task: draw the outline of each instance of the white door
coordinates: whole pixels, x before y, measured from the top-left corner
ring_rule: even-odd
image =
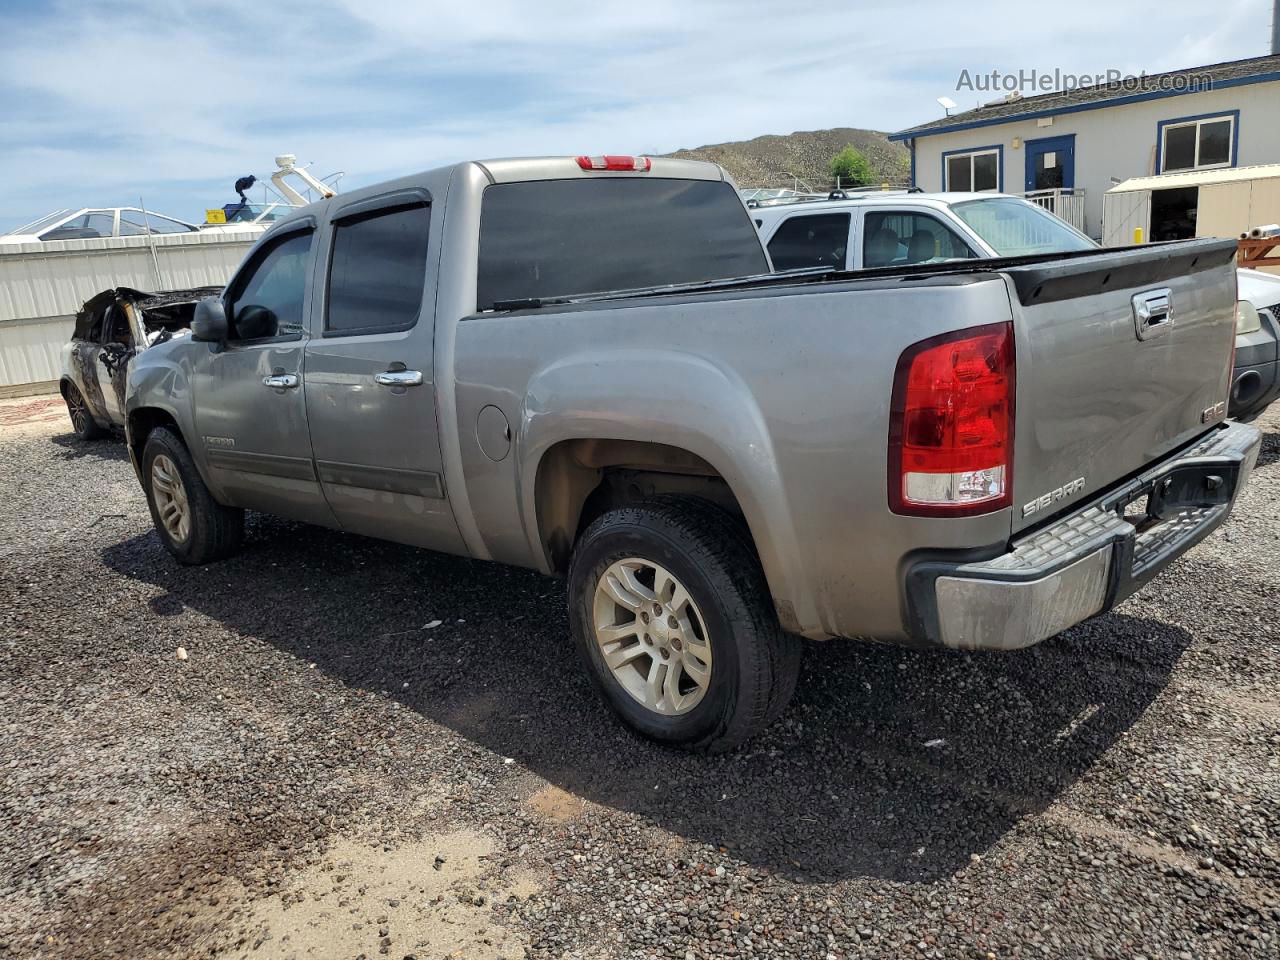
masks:
[[[1150,239],[1150,191],[1140,190],[1118,193],[1108,193],[1104,195],[1103,227],[1103,246],[1114,247],[1133,245],[1134,240],[1134,229],[1141,228],[1143,232],[1144,242]]]

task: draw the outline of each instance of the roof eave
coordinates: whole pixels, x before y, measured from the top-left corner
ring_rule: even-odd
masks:
[[[1189,90],[1150,91],[1105,99],[1038,110],[1031,110],[1024,113],[981,119],[937,127],[916,127],[888,135],[887,139],[892,142],[937,135],[989,126],[1000,125],[1045,117],[1125,105],[1144,101],[1211,92],[1215,90],[1255,84],[1280,81],[1280,70],[1268,73],[1227,79],[1215,82],[1207,89]]]

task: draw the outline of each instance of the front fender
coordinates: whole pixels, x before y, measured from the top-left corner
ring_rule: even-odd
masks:
[[[802,633],[818,627],[817,607],[802,573],[802,558],[768,426],[750,390],[735,373],[702,356],[676,350],[627,350],[624,354],[603,350],[577,354],[546,367],[531,378],[521,412],[516,449],[521,451],[517,467],[522,519],[533,556],[546,556],[539,532],[536,505],[537,472],[545,454],[558,442],[581,439],[629,440],[670,445],[701,457],[719,472],[740,504],[761,560],[780,619],[786,629]]]
[[[194,398],[191,386],[190,363],[186,354],[196,344],[184,338],[152,347],[136,355],[128,373],[124,403],[127,441],[136,469],[141,469],[137,459],[142,453],[137,447],[138,439],[134,434],[136,415],[143,411],[157,411],[166,415],[175,423],[205,483],[217,494],[216,488],[211,484],[203,452],[203,445],[197,441],[194,417]]]

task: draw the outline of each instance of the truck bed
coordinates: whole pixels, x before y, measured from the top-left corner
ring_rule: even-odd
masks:
[[[1212,239],[1122,249],[845,272],[776,275],[517,303],[464,318],[458,327],[459,422],[472,423],[485,405],[524,396],[522,455],[536,460],[562,435],[595,435],[668,444],[702,457],[729,481],[747,516],[785,623],[810,636],[868,635],[901,640],[906,632],[898,601],[902,563],[933,551],[999,551],[1016,536],[1089,503],[1209,431],[1226,415],[1214,409],[1227,395],[1235,309],[1233,244]],[[889,506],[889,440],[895,364],[909,346],[944,333],[994,323],[1012,325],[1017,363],[1010,507],[975,516],[942,518],[897,515]],[[1176,320],[1161,338],[1143,343],[1136,337],[1132,298],[1147,290],[1171,289]],[[543,544],[510,541],[508,531],[527,526],[517,513],[490,513],[489,498],[480,525],[495,558],[521,563]],[[466,469],[468,486],[497,482],[495,468],[479,455]],[[522,508],[524,517],[536,515],[532,493]]]

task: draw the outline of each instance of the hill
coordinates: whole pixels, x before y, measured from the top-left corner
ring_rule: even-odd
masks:
[[[849,143],[867,156],[879,180],[904,185],[909,179],[909,152],[902,145],[888,141],[885,133],[855,128],[835,128],[826,130],[796,132],[789,135],[765,135],[751,140],[710,145],[678,150],[667,155],[676,158],[703,160],[719,163],[731,174],[740,186],[791,186],[791,177],[798,177],[815,189],[824,189],[831,184],[828,165],[832,157]]]

